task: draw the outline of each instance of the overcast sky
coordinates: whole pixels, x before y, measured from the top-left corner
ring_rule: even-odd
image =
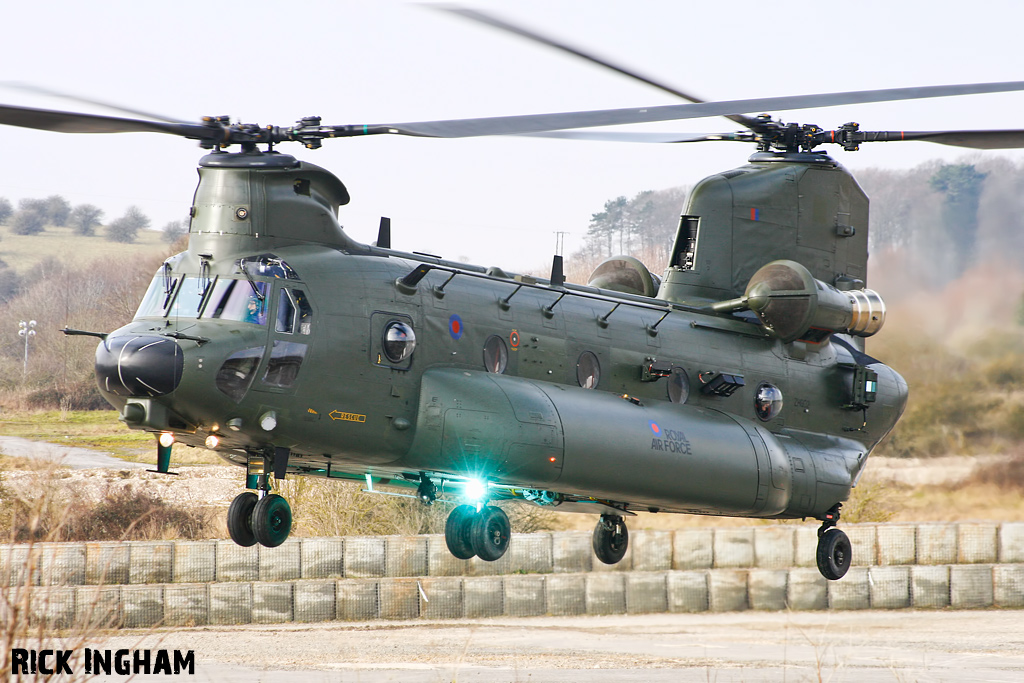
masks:
[[[186,120],[222,113],[247,122],[285,126],[314,113],[330,124],[360,124],[675,104],[673,98],[642,84],[513,36],[414,4],[390,2],[73,2],[61,0],[6,6],[0,43],[0,80],[25,82]],[[948,83],[1024,80],[1019,41],[1024,7],[1016,2],[913,2],[803,3],[568,0],[463,2],[557,37],[711,100],[719,100]],[[754,148],[738,143],[653,145],[503,138],[444,140],[380,137],[326,141],[322,150],[281,149],[336,172],[353,196],[339,219],[359,241],[373,241],[380,215],[392,217],[394,246],[515,269],[544,266],[555,249],[555,231],[570,231],[565,252],[576,249],[593,213],[615,196],[694,183],[707,174],[742,165]],[[191,141],[155,134],[69,135],[0,127],[0,196],[14,200],[60,193],[74,203],[97,203],[111,220],[135,203],[151,216],[156,227],[187,214],[196,182],[195,165],[202,153]],[[1024,127],[1024,92],[780,113],[787,120],[833,128],[852,120],[867,128],[916,130]],[[931,158],[959,159],[968,151],[925,143],[877,143],[856,153],[834,152],[851,170],[873,166],[908,168]],[[736,130],[725,118],[645,126],[652,131],[723,132]],[[1,89],[0,103],[102,111]]]

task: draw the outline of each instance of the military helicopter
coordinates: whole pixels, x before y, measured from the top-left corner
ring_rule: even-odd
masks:
[[[200,160],[187,249],[160,266],[131,323],[111,332],[64,331],[99,337],[95,372],[100,390],[128,427],[155,434],[157,472],[169,474],[172,443],[205,447],[245,470],[245,487],[228,509],[229,535],[240,545],[280,546],[291,532],[288,500],[272,491],[271,477],[310,476],[405,489],[426,504],[454,497],[444,536],[453,556],[495,561],[505,554],[511,537],[508,516],[494,502],[506,500],[598,515],[592,547],[601,562],[618,563],[628,548],[627,518],[639,511],[821,521],[816,558],[821,574],[832,581],[844,576],[851,563],[851,543],[836,523],[873,447],[894,427],[906,404],[907,385],[897,372],[865,353],[863,339],[881,329],[886,315],[882,298],[866,286],[868,199],[849,172],[817,148],[833,142],[850,151],[870,141],[922,140],[974,148],[1023,147],[1024,131],[862,131],[856,123],[829,130],[748,114],[844,104],[1024,90],[1024,82],[975,84],[707,102],[491,17],[466,11],[467,16],[583,56],[678,95],[691,103],[655,107],[405,123],[325,125],[315,116],[285,127],[232,123],[224,116],[193,123],[155,117],[132,118],[0,105],[0,124],[70,133],[154,132],[194,139],[211,152]],[[393,248],[389,220],[382,217],[375,244],[355,242],[338,224],[339,209],[350,201],[346,186],[329,171],[274,149],[289,141],[316,150],[326,139],[373,135],[447,137],[523,135],[613,139],[623,135],[579,130],[595,126],[725,116],[746,129],[738,133],[679,136],[643,133],[636,139],[666,142],[747,141],[758,146],[747,165],[706,178],[691,192],[662,278],[628,255],[598,265],[586,286],[567,283],[557,255],[547,280]]]

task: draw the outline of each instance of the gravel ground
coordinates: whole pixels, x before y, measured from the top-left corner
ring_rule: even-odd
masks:
[[[436,622],[412,621],[176,629],[156,635],[125,634],[91,647],[194,649],[197,666],[193,680],[264,682],[294,681],[425,682],[460,681],[486,682],[545,681],[597,683],[631,681],[1024,681],[1024,611],[917,611],[881,611],[784,613],[749,612],[713,614],[467,620]]]

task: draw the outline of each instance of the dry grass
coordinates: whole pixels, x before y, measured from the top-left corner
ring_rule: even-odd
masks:
[[[45,543],[64,540],[66,524],[73,523],[74,511],[64,505],[58,486],[43,485],[30,499],[19,498],[3,488],[0,481],[0,515],[5,533],[0,537],[11,543],[23,540],[17,560],[13,554],[0,557],[0,673],[1,680],[7,680],[12,668],[14,650],[19,648],[39,650],[73,650],[75,654],[69,663],[73,674],[58,671],[17,674],[18,681],[78,681],[93,678],[85,673],[81,655],[86,647],[96,647],[110,630],[120,625],[119,613],[105,601],[102,586],[96,586],[91,601],[79,592],[77,599],[71,599],[68,588],[50,584],[43,562]],[[41,484],[47,484],[60,477],[55,465],[38,469]]]
[[[0,535],[15,542],[192,539],[209,537],[212,526],[213,509],[198,505],[171,505],[150,489],[128,485],[121,486],[107,485],[98,501],[94,501],[78,484],[67,476],[68,471],[49,462],[33,462],[28,464],[32,476],[15,491],[0,481]]]

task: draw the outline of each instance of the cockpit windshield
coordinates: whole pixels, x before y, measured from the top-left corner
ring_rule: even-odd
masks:
[[[161,270],[153,279],[134,317],[138,318],[153,317],[163,317],[170,302],[170,294],[173,293],[174,281],[169,282]]]
[[[203,317],[254,323],[262,325],[267,324],[269,283],[234,279],[218,279],[215,285]]]
[[[184,278],[167,316],[174,318],[197,318],[204,298],[205,291],[209,281],[193,276]]]

